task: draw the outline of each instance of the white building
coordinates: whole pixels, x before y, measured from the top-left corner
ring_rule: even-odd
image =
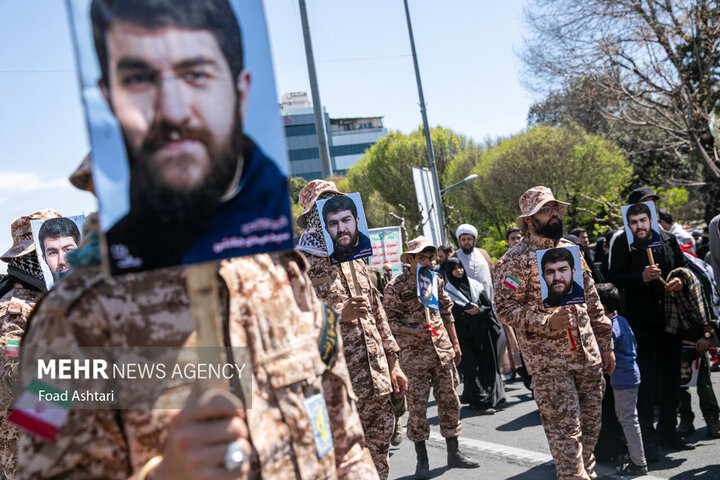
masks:
[[[321,178],[321,167],[319,158],[317,138],[314,121],[313,111],[306,92],[295,92],[282,95],[281,112],[285,126],[286,142],[290,164],[290,175],[299,176],[309,180]],[[342,175],[361,158],[365,151],[381,138],[388,133],[382,122],[382,117],[331,118],[323,108],[334,174]]]

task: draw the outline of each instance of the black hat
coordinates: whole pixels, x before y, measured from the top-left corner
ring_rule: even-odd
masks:
[[[637,203],[650,196],[653,200],[658,200],[661,198],[649,187],[639,187],[630,192],[628,199],[628,203],[631,204]]]

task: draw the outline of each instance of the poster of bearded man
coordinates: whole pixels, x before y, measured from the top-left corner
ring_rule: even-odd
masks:
[[[536,251],[543,306],[548,308],[585,303],[585,298],[580,251],[578,246],[570,246]]]
[[[30,220],[33,239],[47,290],[49,290],[60,277],[70,271],[70,264],[68,260],[68,254],[81,246],[82,240],[81,234],[85,220],[83,215],[63,217],[39,220]]]
[[[287,157],[261,0],[200,0],[186,3],[167,0],[68,0],[81,88],[93,150],[93,179],[98,200],[102,246],[112,275],[190,264],[292,248]]]
[[[358,192],[317,201],[317,207],[320,214],[320,221],[330,262],[333,265],[357,259],[372,257],[372,248],[369,231],[360,195]]]
[[[418,264],[417,269],[417,276],[416,280],[418,300],[427,307],[435,310],[439,310],[438,289],[438,284],[436,274],[435,272]]]
[[[655,210],[654,202],[648,201],[629,205],[622,206],[622,214],[630,251],[639,250],[644,250],[662,246],[657,214]]]

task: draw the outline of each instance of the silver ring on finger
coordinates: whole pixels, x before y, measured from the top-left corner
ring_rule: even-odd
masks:
[[[228,444],[227,449],[225,454],[224,463],[225,468],[229,471],[233,471],[239,469],[245,461],[246,457],[242,449],[240,441],[238,440]]]

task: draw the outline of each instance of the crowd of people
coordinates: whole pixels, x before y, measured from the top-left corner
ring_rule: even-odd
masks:
[[[709,437],[720,438],[719,409],[710,378],[719,300],[712,268],[696,256],[705,243],[688,234],[661,209],[661,246],[653,249],[655,263],[650,263],[644,250],[629,250],[625,231],[599,238],[593,252],[584,229],[563,235],[562,217],[568,205],[556,199],[547,187],[534,187],[521,196],[517,226],[507,230],[508,252],[495,262],[477,245],[478,229],[466,223],[456,229],[459,250],[450,245],[435,246],[422,236],[409,241],[402,257],[403,273],[392,279],[389,268],[378,276],[360,259],[333,264],[321,246],[318,201],[343,195],[332,182],[315,180],[301,191],[299,201],[304,210],[296,222],[304,229],[294,253],[224,261],[218,272],[231,290],[230,302],[269,319],[276,327],[264,333],[270,346],[279,325],[292,319],[268,311],[269,297],[248,294],[272,264],[274,287],[264,287],[299,308],[317,298],[340,313],[340,346],[329,374],[305,372],[305,381],[326,398],[335,448],[335,475],[347,478],[389,477],[389,447],[407,438],[414,443],[417,456],[416,478],[429,478],[427,406],[431,388],[437,405],[440,432],[447,441],[448,467],[478,468],[459,446],[461,404],[466,404],[479,415],[493,415],[505,400],[504,382],[517,372],[533,392],[560,479],[596,479],[595,461],[617,461],[620,475],[646,474],[649,463],[659,461],[659,446],[681,451],[694,448],[682,438],[695,431],[689,388],[681,388],[681,356],[683,342],[694,345],[698,357],[697,392]],[[52,271],[59,280],[33,314],[32,328],[27,329],[27,319],[43,293],[42,277],[29,226],[31,220],[59,218],[60,213],[47,209],[17,219],[11,227],[14,243],[2,257],[9,269],[0,286],[3,345],[8,352],[13,340],[39,345],[51,338],[69,345],[89,345],[107,327],[128,344],[153,345],[149,336],[122,330],[123,324],[142,318],[171,332],[179,343],[192,332],[183,270],[149,272],[131,277],[105,278],[99,268],[97,222],[89,221],[81,238],[72,232],[43,240],[60,244],[66,238],[84,240],[70,249],[59,249],[57,265],[73,265],[72,273]],[[206,418],[180,415],[181,422],[165,411],[126,414],[121,420],[109,411],[72,411],[54,442],[64,442],[84,455],[66,456],[47,442],[19,431],[2,417],[2,462],[5,478],[40,478],[84,470],[119,479],[137,471],[181,472],[194,448],[207,448],[219,440],[200,434],[210,425],[230,431],[223,438],[241,438],[251,460],[244,468],[272,473],[271,478],[300,464],[311,471],[328,466],[321,458],[304,465],[301,453],[290,454],[297,440],[255,430],[270,420],[241,415],[242,407],[218,395],[209,402],[225,413]],[[541,291],[536,253],[539,249],[580,246],[584,303],[548,308]],[[420,265],[437,273],[439,310],[430,310],[417,300],[415,271]],[[265,379],[251,399],[287,416],[274,381]],[[17,359],[6,356],[1,366],[4,405],[11,403],[17,378]],[[92,191],[88,161],[72,176],[72,182]],[[631,192],[627,202],[660,201],[651,189],[643,188]],[[280,448],[295,460],[266,457],[263,448]],[[293,277],[314,290],[299,295]],[[710,242],[706,259],[715,262],[716,243]],[[159,299],[159,291],[175,296],[172,306]],[[115,453],[112,463],[97,452],[103,447]],[[311,328],[305,335],[306,349],[315,344]],[[242,320],[234,308],[228,312],[230,323]],[[574,271],[573,259],[560,257],[546,264],[568,262]],[[121,431],[144,432],[142,436],[116,436]],[[193,467],[210,467],[213,461],[197,460]],[[409,411],[406,434],[400,418]],[[360,235],[349,227],[350,244]],[[113,312],[113,318],[102,318],[98,312]],[[92,431],[91,442],[77,442]],[[88,329],[88,318],[101,323]],[[456,392],[462,376],[462,395]]]
[[[439,432],[445,438],[448,468],[477,469],[481,465],[460,448],[462,404],[481,415],[493,415],[505,402],[504,382],[517,374],[534,395],[559,479],[594,479],[596,461],[617,459],[621,475],[642,474],[659,458],[659,446],[677,450],[693,449],[683,438],[696,428],[682,367],[683,344],[692,344],[697,355],[697,392],[709,436],[719,438],[718,407],[710,378],[712,364],[707,353],[715,348],[720,266],[719,215],[708,226],[707,235],[685,232],[669,213],[657,208],[660,198],[647,186],[629,193],[627,216],[632,238],[624,231],[610,232],[591,249],[589,233],[579,228],[564,236],[563,217],[568,206],[543,185],[528,189],[520,198],[516,226],[507,230],[508,251],[496,262],[478,244],[478,228],[465,223],[455,229],[455,245],[435,245],[423,235],[406,241],[399,276],[374,275],[364,260],[373,251],[369,237],[360,230],[360,209],[332,181],[312,180],[299,193],[300,214],[295,220],[302,233],[293,246],[287,178],[244,130],[250,83],[239,24],[229,1],[177,2],[170,0],[92,0],[89,15],[100,74],[97,83],[123,138],[129,175],[127,212],[112,226],[101,231],[96,213],[85,219],[81,230],[51,208],[20,217],[11,224],[13,243],[1,257],[8,270],[0,284],[0,474],[9,479],[85,478],[124,479],[387,479],[390,474],[389,449],[407,437],[416,451],[415,479],[430,477],[428,406],[431,390],[437,405]],[[148,409],[132,405],[79,408],[59,397],[48,407],[35,380],[26,385],[20,371],[21,353],[48,346],[76,353],[87,347],[117,354],[139,346],[164,350],[208,346],[207,341],[231,361],[243,364],[245,375],[212,383],[189,377],[150,385],[152,402]],[[70,178],[72,184],[97,196],[89,154]],[[651,230],[648,202],[655,202],[661,227]],[[107,139],[108,121],[90,137]],[[43,221],[36,242],[32,222]],[[99,150],[95,162],[115,157]],[[110,173],[99,168],[102,187]],[[44,268],[55,282],[46,285]],[[407,409],[407,431],[401,422]]]

